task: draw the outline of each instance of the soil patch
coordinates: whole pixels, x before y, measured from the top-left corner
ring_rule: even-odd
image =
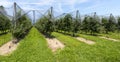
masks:
[[[99,37],[101,38],[113,41],[118,42],[120,40],[112,39],[114,38],[104,37]]]
[[[87,44],[93,45],[94,43],[95,45],[95,42],[90,40],[88,40],[84,38],[79,37],[75,37],[76,39]]]
[[[14,43],[18,41],[15,39],[11,41],[10,41],[2,46],[0,48],[0,55],[6,56],[10,54],[15,50],[16,50],[18,45],[20,44],[18,43]]]
[[[52,51],[53,52],[54,52],[58,49],[63,49],[65,47],[60,41],[55,38],[46,38],[46,39],[48,43],[50,49],[51,47]]]

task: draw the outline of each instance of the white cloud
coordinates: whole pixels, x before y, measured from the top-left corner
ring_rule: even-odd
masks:
[[[1,0],[0,3],[0,5],[3,5],[5,7],[10,7],[13,3],[7,0]]]
[[[23,9],[26,10],[32,10],[30,9],[34,10],[35,9],[40,10],[44,11],[42,10],[46,11],[46,9],[47,9],[51,6],[53,6],[55,11],[59,13],[63,13],[65,9],[62,8],[64,7],[68,7],[68,9],[73,10],[77,9],[75,7],[76,4],[79,4],[84,3],[90,1],[88,0],[24,0],[26,1],[22,0],[1,0],[0,3],[0,5],[2,5],[6,7],[8,7],[12,6],[14,1]]]
[[[73,5],[83,3],[90,1],[88,0],[59,0],[55,1],[58,3],[62,3],[64,5]]]
[[[88,0],[77,0],[78,3],[84,3],[90,1]]]
[[[68,5],[70,10],[69,12],[72,11],[76,10],[78,8],[75,8],[75,5],[78,4],[84,3],[90,1],[88,0],[60,0],[63,6],[64,5]]]
[[[42,6],[46,5],[51,6],[58,5],[59,3],[59,7],[61,5],[62,6],[67,5],[71,7],[71,8],[75,8],[73,7],[77,4],[79,4],[90,1],[88,0],[38,0],[38,1],[30,3],[28,2],[23,3],[23,2],[19,4],[30,5],[37,5]]]
[[[56,6],[56,7],[55,11],[58,12],[63,12],[62,6],[61,3],[58,3]]]
[[[52,5],[54,2],[54,0],[46,0],[48,1],[44,0],[37,0],[39,1],[31,2],[23,2],[18,4],[29,5],[41,5],[39,6],[48,5]]]
[[[84,10],[94,9],[100,6],[99,4],[96,4],[85,8]]]
[[[97,8],[102,6],[103,4],[99,1],[101,0],[93,0],[94,4],[92,4],[92,5],[85,8],[84,10],[87,10],[92,9],[93,10]]]

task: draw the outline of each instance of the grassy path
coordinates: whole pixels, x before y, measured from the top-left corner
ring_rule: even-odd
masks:
[[[35,28],[32,28],[28,35],[22,40],[21,40],[19,45],[16,51],[12,52],[14,53],[12,54],[11,55],[6,57],[0,56],[0,62],[3,62],[1,61],[6,62],[55,62],[55,59],[51,51],[48,47],[45,39]]]
[[[11,33],[6,33],[8,34],[0,35],[0,46],[1,46],[11,40],[11,35],[12,37]]]
[[[98,37],[86,35],[80,35],[81,37],[95,41],[97,43],[94,45],[88,45],[84,43],[79,41],[72,37],[58,33],[55,32],[51,35],[53,35],[58,39],[63,42],[66,46],[64,49],[65,50],[61,50],[56,53],[56,57],[58,58],[59,62],[120,62],[120,43],[116,42],[114,42],[107,40],[98,38]]]
[[[96,36],[85,35],[81,34],[79,35],[80,37],[95,41],[95,44],[93,45],[89,45],[74,38],[73,37],[58,33],[54,32],[51,34],[54,36],[59,40],[65,45],[64,49],[56,51],[56,52],[54,55],[52,52],[48,47],[48,45],[43,35],[42,35],[34,28],[32,28],[28,35],[22,40],[21,40],[19,45],[16,51],[14,51],[11,55],[7,56],[0,56],[0,62],[120,62],[120,42],[113,42],[108,40],[102,39]]]
[[[105,62],[120,62],[120,58],[119,60],[120,56],[120,42],[113,42],[111,39],[111,41],[106,39],[102,39],[96,36],[86,35],[80,34],[79,36],[81,37],[95,41],[96,41],[96,45],[93,46],[98,49],[95,51],[100,50],[101,50],[100,54],[101,52],[104,56],[104,60],[106,60],[103,62],[107,61]],[[116,39],[118,36],[115,36]],[[102,57],[102,56],[101,55],[101,57]]]
[[[108,34],[101,34],[99,35],[105,36],[116,39],[120,40],[120,33],[110,33]]]

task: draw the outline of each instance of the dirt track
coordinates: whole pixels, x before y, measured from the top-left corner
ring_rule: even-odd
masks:
[[[55,38],[46,38],[46,39],[48,43],[50,49],[51,47],[52,51],[53,52],[54,52],[58,49],[63,49],[65,47],[60,41]]]
[[[75,37],[76,39],[87,44],[93,45],[94,43],[95,45],[95,42],[90,40],[88,40],[84,38],[79,37]]]
[[[112,38],[104,37],[99,37],[101,38],[113,41],[117,42],[120,41]]]
[[[12,41],[10,41],[2,46],[0,48],[0,55],[4,55],[5,56],[12,53],[15,49],[16,51],[16,49],[19,44],[20,43],[16,43],[16,44],[12,42],[13,41],[18,41],[16,40],[12,40]]]

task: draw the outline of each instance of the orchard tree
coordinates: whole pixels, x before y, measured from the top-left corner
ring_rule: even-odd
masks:
[[[80,31],[81,27],[81,19],[77,19],[73,20],[72,29],[73,35],[74,37],[76,32],[77,33]]]
[[[64,25],[63,23],[63,30],[66,32],[71,32],[72,30],[72,16],[69,14],[68,14],[64,17],[63,21]]]
[[[54,27],[52,26],[54,26],[52,21],[50,21],[47,17],[43,17],[41,18],[36,22],[35,26],[38,30],[44,34],[46,34],[50,36],[52,34],[50,33],[54,31]]]
[[[100,31],[100,19],[99,16],[97,16],[96,12],[94,14],[93,17],[91,17],[91,25],[93,25],[91,26],[92,28],[91,28],[91,33],[95,34],[94,33],[98,33]],[[93,27],[92,26],[93,26]]]
[[[117,28],[118,26],[118,30],[120,33],[120,17],[118,17]]]
[[[104,17],[103,19],[102,17],[101,23],[103,27],[103,31],[105,31],[105,33],[108,33],[109,31],[108,27],[109,29],[108,19]]]
[[[54,30],[54,26],[52,21],[48,20],[46,23],[45,27],[45,31],[48,35],[52,35],[51,34]]]
[[[21,12],[18,12],[16,17],[20,17],[15,19],[17,20],[15,20],[13,26],[14,30],[13,28],[13,34],[14,38],[15,38],[19,39],[24,37],[28,32],[29,30],[32,26],[32,24],[29,18],[25,15],[21,15]]]
[[[85,16],[84,20],[82,22],[82,30],[86,32],[86,33],[89,32],[89,16]]]
[[[41,18],[36,22],[35,26],[40,32],[44,33],[45,31],[45,29],[46,23],[48,19],[43,17]]]
[[[110,32],[114,32],[115,31],[117,27],[116,26],[116,21],[113,15],[111,14],[110,14],[108,22],[107,30]]]
[[[7,30],[9,30],[11,26],[10,20],[5,16],[1,14],[0,17],[0,32],[1,30],[4,34],[6,31]]]
[[[93,36],[94,33],[98,33],[99,31],[100,24],[98,20],[96,18],[88,16],[86,16],[83,21],[82,24],[82,30],[86,31],[84,32],[90,32]]]
[[[64,20],[63,22],[64,18],[60,18],[55,21],[56,31],[60,31],[64,30]]]
[[[0,32],[1,30],[3,34],[4,33],[10,29],[11,25],[11,23],[8,17],[6,16],[7,14],[3,6],[0,6]]]
[[[117,23],[113,15],[111,14],[110,14],[109,18],[104,18],[106,17],[102,18],[102,26],[104,27],[105,33],[114,32],[117,28]]]
[[[91,17],[90,17],[89,21],[90,19],[89,26],[89,30],[92,35],[95,33],[98,33],[99,31],[100,24],[99,23],[95,18]]]

